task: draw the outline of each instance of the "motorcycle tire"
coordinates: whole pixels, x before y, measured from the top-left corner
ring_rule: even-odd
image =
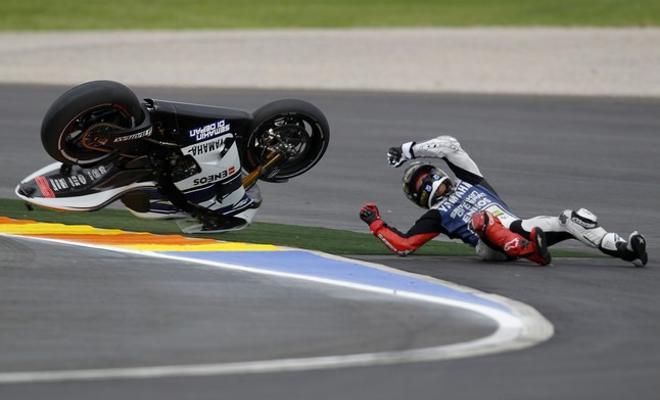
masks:
[[[84,139],[85,133],[96,126],[103,126],[103,129],[119,131],[139,125],[144,120],[144,113],[137,97],[129,88],[119,83],[111,81],[92,81],[77,86],[67,91],[52,103],[44,117],[41,129],[41,138],[43,146],[47,153],[56,160],[67,164],[90,165],[104,158],[110,151],[102,151],[85,144]]]
[[[258,178],[268,182],[282,182],[306,172],[319,162],[328,147],[329,141],[329,126],[326,118],[322,112],[314,105],[305,101],[294,99],[284,99],[269,103],[260,108],[253,113],[253,119],[247,138],[244,142],[244,157],[243,164],[248,170],[252,170],[266,161],[266,151],[269,146],[268,139],[275,133],[279,138],[277,143],[285,145],[289,150],[284,162],[276,167],[275,172]]]

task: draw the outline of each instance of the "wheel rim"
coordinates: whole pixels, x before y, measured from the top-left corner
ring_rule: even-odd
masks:
[[[274,149],[279,152],[285,154],[287,160],[278,166],[278,179],[285,179],[302,173],[310,168],[318,161],[324,150],[324,132],[317,120],[301,113],[278,114],[265,121],[255,129],[248,143],[247,153],[250,163],[254,166],[259,165],[265,162],[270,151]]]
[[[116,104],[102,104],[90,108],[80,113],[69,121],[60,133],[58,141],[58,149],[63,157],[77,164],[90,164],[105,157],[112,149],[104,146],[108,143],[100,143],[90,140],[91,134],[99,131],[108,132],[133,128],[135,124],[135,119],[126,109]]]

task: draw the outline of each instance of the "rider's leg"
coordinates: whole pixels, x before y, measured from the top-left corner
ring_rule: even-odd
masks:
[[[542,229],[533,228],[530,234],[530,238],[528,239],[519,234],[513,232],[505,227],[496,216],[487,211],[483,211],[472,214],[471,227],[483,243],[494,249],[504,252],[507,256],[515,258],[519,257],[523,257],[541,265],[546,265],[550,263],[551,259],[550,255],[547,249],[545,235]]]
[[[510,257],[506,255],[503,251],[494,249],[486,244],[480,240],[475,247],[475,252],[480,259],[487,261],[506,261],[511,260],[516,258],[514,257]]]
[[[576,239],[590,247],[597,248],[605,254],[632,262],[637,266],[643,266],[647,263],[646,242],[643,236],[636,231],[630,234],[628,242],[615,233],[608,232],[598,224],[597,217],[588,210],[582,208],[576,211],[570,210],[563,211],[558,217],[542,216],[529,219],[516,221],[511,224],[511,230],[524,236],[528,235],[533,227],[541,226],[544,231],[548,240],[548,245],[552,245],[560,241],[572,238]]]

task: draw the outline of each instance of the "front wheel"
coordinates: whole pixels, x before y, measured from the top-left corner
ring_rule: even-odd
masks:
[[[245,141],[244,165],[248,170],[252,170],[266,163],[275,154],[280,154],[283,161],[276,166],[272,171],[259,179],[270,182],[281,182],[302,174],[309,170],[321,159],[327,148],[329,141],[329,128],[327,120],[321,111],[310,103],[301,100],[291,99],[285,99],[272,102],[258,109],[254,114],[248,137]]]

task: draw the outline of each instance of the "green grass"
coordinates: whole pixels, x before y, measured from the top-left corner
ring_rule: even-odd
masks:
[[[490,26],[660,26],[660,0],[323,0],[255,0],[243,2],[234,0],[195,0],[189,1],[153,0],[0,0],[0,30],[61,30],[84,29],[198,29],[318,27]]]
[[[194,237],[207,237],[221,240],[257,243],[266,243],[322,251],[334,254],[355,255],[376,255],[393,254],[384,245],[369,233],[359,233],[341,230],[267,223],[255,223],[245,230],[220,234],[195,235]],[[130,231],[147,232],[162,234],[181,234],[176,224],[171,221],[157,221],[141,220],[122,210],[110,209],[87,213],[59,212],[36,208],[30,212],[22,201],[9,199],[0,199],[0,215],[18,219],[29,219],[47,222],[55,222],[67,224],[84,224],[102,228],[112,228]],[[474,250],[469,246],[459,243],[431,241],[414,254],[419,255],[466,256],[474,256]],[[561,249],[553,250],[553,256],[566,257],[594,257],[594,254]]]

